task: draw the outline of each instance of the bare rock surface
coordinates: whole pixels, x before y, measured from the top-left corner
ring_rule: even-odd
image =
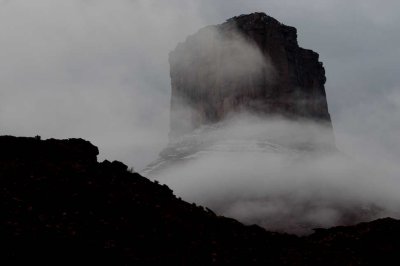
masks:
[[[275,115],[284,116],[291,119],[304,119],[321,122],[331,126],[331,121],[329,113],[324,85],[326,81],[325,71],[317,53],[300,47],[297,42],[297,32],[295,28],[283,24],[271,17],[263,13],[253,13],[232,18],[220,25],[206,27],[188,38],[184,43],[180,43],[170,56],[172,93],[171,100],[171,123],[170,136],[173,138],[192,131],[200,126],[219,122],[236,113],[244,111],[267,117]]]

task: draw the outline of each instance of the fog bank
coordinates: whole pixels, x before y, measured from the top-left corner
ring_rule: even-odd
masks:
[[[203,146],[174,165],[159,173],[155,178],[171,187],[177,195],[188,201],[204,205],[214,210],[219,214],[235,218],[247,224],[259,224],[270,230],[304,234],[310,233],[313,228],[352,224],[388,216],[400,218],[400,197],[398,193],[400,170],[395,160],[380,159],[372,154],[365,154],[357,158],[334,149],[320,149],[322,143],[329,140],[330,129],[310,122],[295,122],[277,118],[268,120],[245,116],[241,116],[204,133],[195,135],[196,141],[203,143]]]

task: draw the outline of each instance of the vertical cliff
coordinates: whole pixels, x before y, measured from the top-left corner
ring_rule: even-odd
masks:
[[[296,29],[285,25],[263,13],[255,13],[231,18],[221,25],[207,26],[177,45],[176,49],[170,53],[171,96],[170,141],[168,145],[160,154],[159,158],[142,171],[145,175],[162,176],[161,172],[179,163],[207,153],[209,155],[224,152],[248,153],[251,157],[260,152],[263,154],[278,151],[283,154],[306,151],[336,150],[324,85],[326,81],[325,71],[317,53],[298,47]]]
[[[221,25],[204,27],[197,34],[188,37],[184,43],[180,43],[174,51],[170,53],[171,79],[172,91],[171,104],[170,137],[173,139],[191,131],[202,125],[212,124],[221,121],[233,114],[244,111],[261,116],[269,116],[278,115],[293,119],[303,119],[321,122],[331,127],[331,121],[328,109],[324,85],[326,81],[325,71],[317,53],[298,47],[296,28],[284,25],[273,18],[263,13],[255,13],[231,18]]]

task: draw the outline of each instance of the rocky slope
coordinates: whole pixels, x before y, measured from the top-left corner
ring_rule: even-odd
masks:
[[[263,13],[253,13],[232,18],[220,25],[203,28],[197,33],[188,37],[184,43],[180,43],[174,51],[170,53],[171,81],[172,88],[171,105],[171,123],[170,134],[171,138],[177,137],[201,126],[219,122],[236,113],[244,111],[266,117],[274,115],[284,116],[293,119],[307,119],[324,123],[331,127],[324,85],[326,81],[325,71],[317,53],[300,47],[297,42],[297,32],[295,28],[283,24]]]
[[[81,139],[58,140],[41,140],[37,138],[20,138],[3,135],[0,139],[0,212],[0,260],[3,265],[22,265],[28,264],[53,265],[216,265],[384,265],[399,259],[400,237],[400,221],[384,219],[351,227],[341,227],[317,231],[306,238],[268,232],[257,226],[244,226],[235,220],[215,215],[211,210],[179,200],[167,186],[152,182],[136,173],[131,173],[125,165],[119,162],[97,162],[98,148]]]

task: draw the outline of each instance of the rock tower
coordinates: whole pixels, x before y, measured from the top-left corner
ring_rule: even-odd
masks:
[[[272,116],[277,115],[292,119],[305,119],[323,123],[331,127],[331,120],[328,108],[324,85],[326,81],[324,66],[319,60],[319,55],[312,51],[299,47],[297,40],[297,32],[295,28],[282,24],[275,19],[263,13],[253,13],[232,18],[220,25],[206,27],[188,38],[184,43],[180,43],[175,50],[171,52],[169,57],[172,92],[171,103],[170,138],[174,138],[190,132],[200,126],[219,122],[233,114],[243,111],[262,116]]]

